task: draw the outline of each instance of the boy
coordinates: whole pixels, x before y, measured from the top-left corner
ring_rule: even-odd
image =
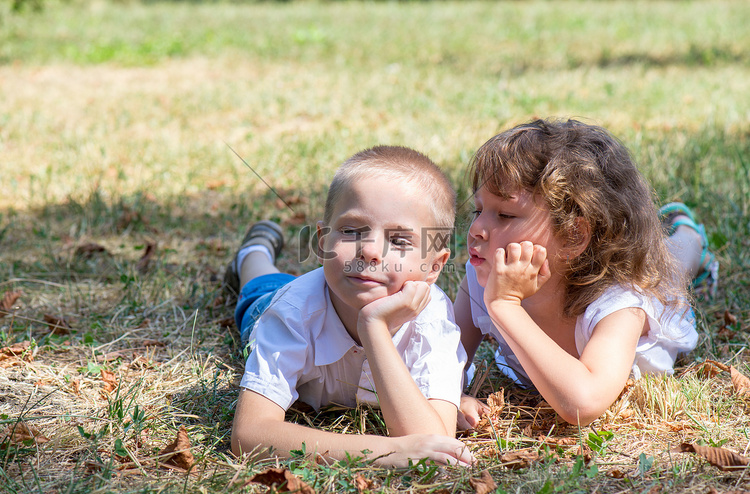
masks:
[[[254,451],[263,455],[289,456],[291,450],[301,449],[334,460],[363,455],[387,466],[405,466],[424,457],[442,463],[468,465],[474,462],[470,452],[454,437],[465,353],[460,345],[460,333],[454,321],[450,300],[434,283],[451,254],[444,240],[453,227],[456,195],[444,174],[426,156],[404,147],[379,146],[353,155],[338,170],[329,189],[323,222],[318,222],[318,257],[323,266],[296,279],[277,270],[274,263],[284,241],[279,227],[272,222],[259,222],[249,230],[242,247],[228,269],[227,283],[233,287],[242,286],[236,312],[243,341],[249,341],[250,349],[235,415],[231,441],[234,454]],[[336,434],[285,422],[285,411],[297,398],[316,408],[333,403],[352,407],[361,402],[379,406],[391,436]]]

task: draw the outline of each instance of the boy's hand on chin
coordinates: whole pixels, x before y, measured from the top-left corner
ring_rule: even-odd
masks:
[[[524,241],[520,243],[511,243],[504,249],[500,248],[495,253],[492,268],[487,283],[484,296],[486,305],[495,302],[507,302],[519,305],[522,300],[535,294],[551,276],[546,248]]]
[[[373,322],[378,321],[385,323],[392,336],[405,323],[413,319],[426,307],[430,300],[430,285],[422,281],[406,281],[401,289],[393,294],[371,302],[362,308],[359,315],[358,329],[360,333]]]

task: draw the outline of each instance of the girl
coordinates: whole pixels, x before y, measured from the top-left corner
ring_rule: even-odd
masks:
[[[456,319],[462,331],[462,341],[471,362],[483,335],[490,333],[499,343],[495,361],[504,373],[522,387],[535,387],[565,421],[585,425],[599,417],[617,398],[631,372],[637,379],[643,372],[670,373],[678,353],[691,351],[697,344],[694,315],[686,302],[686,280],[708,277],[715,282],[716,268],[702,225],[697,225],[689,209],[681,204],[671,204],[662,209],[662,218],[671,236],[665,241],[664,230],[652,200],[651,190],[635,166],[627,149],[604,129],[572,120],[565,122],[540,120],[511,129],[492,138],[477,151],[470,169],[476,209],[467,240],[470,257],[455,304]],[[486,408],[478,400],[463,396],[458,426],[474,426]]]

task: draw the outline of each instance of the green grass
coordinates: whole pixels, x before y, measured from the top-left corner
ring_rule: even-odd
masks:
[[[0,446],[0,492],[239,492],[246,478],[270,465],[263,462],[242,463],[228,452],[228,436],[241,366],[235,334],[224,327],[233,310],[219,298],[218,281],[246,224],[264,217],[279,220],[290,238],[279,266],[297,274],[317,266],[312,258],[298,263],[306,226],[321,217],[326,186],[338,163],[358,150],[379,143],[404,144],[427,153],[451,174],[462,201],[469,197],[465,169],[473,151],[496,132],[537,116],[572,116],[605,126],[625,141],[662,202],[681,200],[689,204],[705,224],[722,269],[718,298],[698,304],[701,344],[681,364],[713,357],[748,372],[747,335],[750,319],[750,5],[737,1],[324,2],[164,2],[49,0],[40,11],[11,12],[9,3],[0,4],[0,291],[23,290],[16,312],[0,320],[0,347],[19,341],[33,341],[33,360],[0,370],[0,444],[6,425],[28,421],[51,441]],[[504,492],[647,491],[657,484],[664,492],[748,489],[746,474],[721,472],[692,456],[669,452],[680,441],[701,441],[743,453],[750,439],[745,403],[732,395],[728,375],[701,380],[689,372],[684,378],[643,380],[593,426],[612,435],[588,464],[573,446],[543,446],[538,436],[591,441],[590,429],[563,428],[530,398],[512,391],[499,436],[466,438],[482,461],[472,472],[420,464],[406,471],[384,471],[357,459],[315,467],[304,455],[284,463],[319,491],[357,491],[353,483],[359,473],[386,491],[472,492],[469,480],[486,467]],[[383,431],[377,411],[357,410],[316,414],[290,413],[292,420],[343,431]],[[155,466],[158,454],[182,425],[186,426],[199,464],[190,476]],[[520,472],[502,467],[495,446],[539,449],[543,459]],[[461,212],[455,271],[439,281],[449,294],[455,294],[465,253],[466,209]],[[44,314],[67,319],[71,334],[50,334]],[[101,369],[116,372],[119,388],[102,394]],[[236,150],[291,206],[279,201],[230,149]],[[158,249],[146,272],[137,267],[148,242]],[[719,333],[725,309],[737,317],[733,334]],[[107,252],[82,255],[75,250],[86,242],[98,242]],[[492,372],[481,394],[507,384]],[[617,413],[632,410],[628,421]]]

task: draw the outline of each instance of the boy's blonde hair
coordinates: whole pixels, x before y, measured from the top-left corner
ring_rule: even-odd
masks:
[[[566,290],[564,312],[566,316],[578,316],[609,287],[619,285],[635,287],[666,304],[685,291],[679,288],[684,280],[676,280],[676,263],[665,245],[665,234],[653,201],[653,193],[635,165],[626,147],[603,128],[576,121],[537,120],[505,131],[488,140],[476,153],[471,163],[472,185],[475,192],[483,186],[493,194],[506,198],[520,190],[525,190],[543,199],[550,210],[555,236],[565,243],[580,241],[581,232],[578,218],[583,218],[590,227],[591,238],[582,254],[569,261],[564,276]]]
[[[329,187],[324,214],[324,224],[330,225],[334,208],[342,193],[353,182],[375,176],[408,181],[420,187],[424,192],[423,199],[427,201],[433,214],[435,224],[422,226],[452,229],[454,224],[456,204],[456,193],[450,181],[441,169],[425,155],[409,148],[398,146],[378,146],[359,152],[348,159],[339,167]],[[378,190],[373,190],[372,194],[377,194]]]

